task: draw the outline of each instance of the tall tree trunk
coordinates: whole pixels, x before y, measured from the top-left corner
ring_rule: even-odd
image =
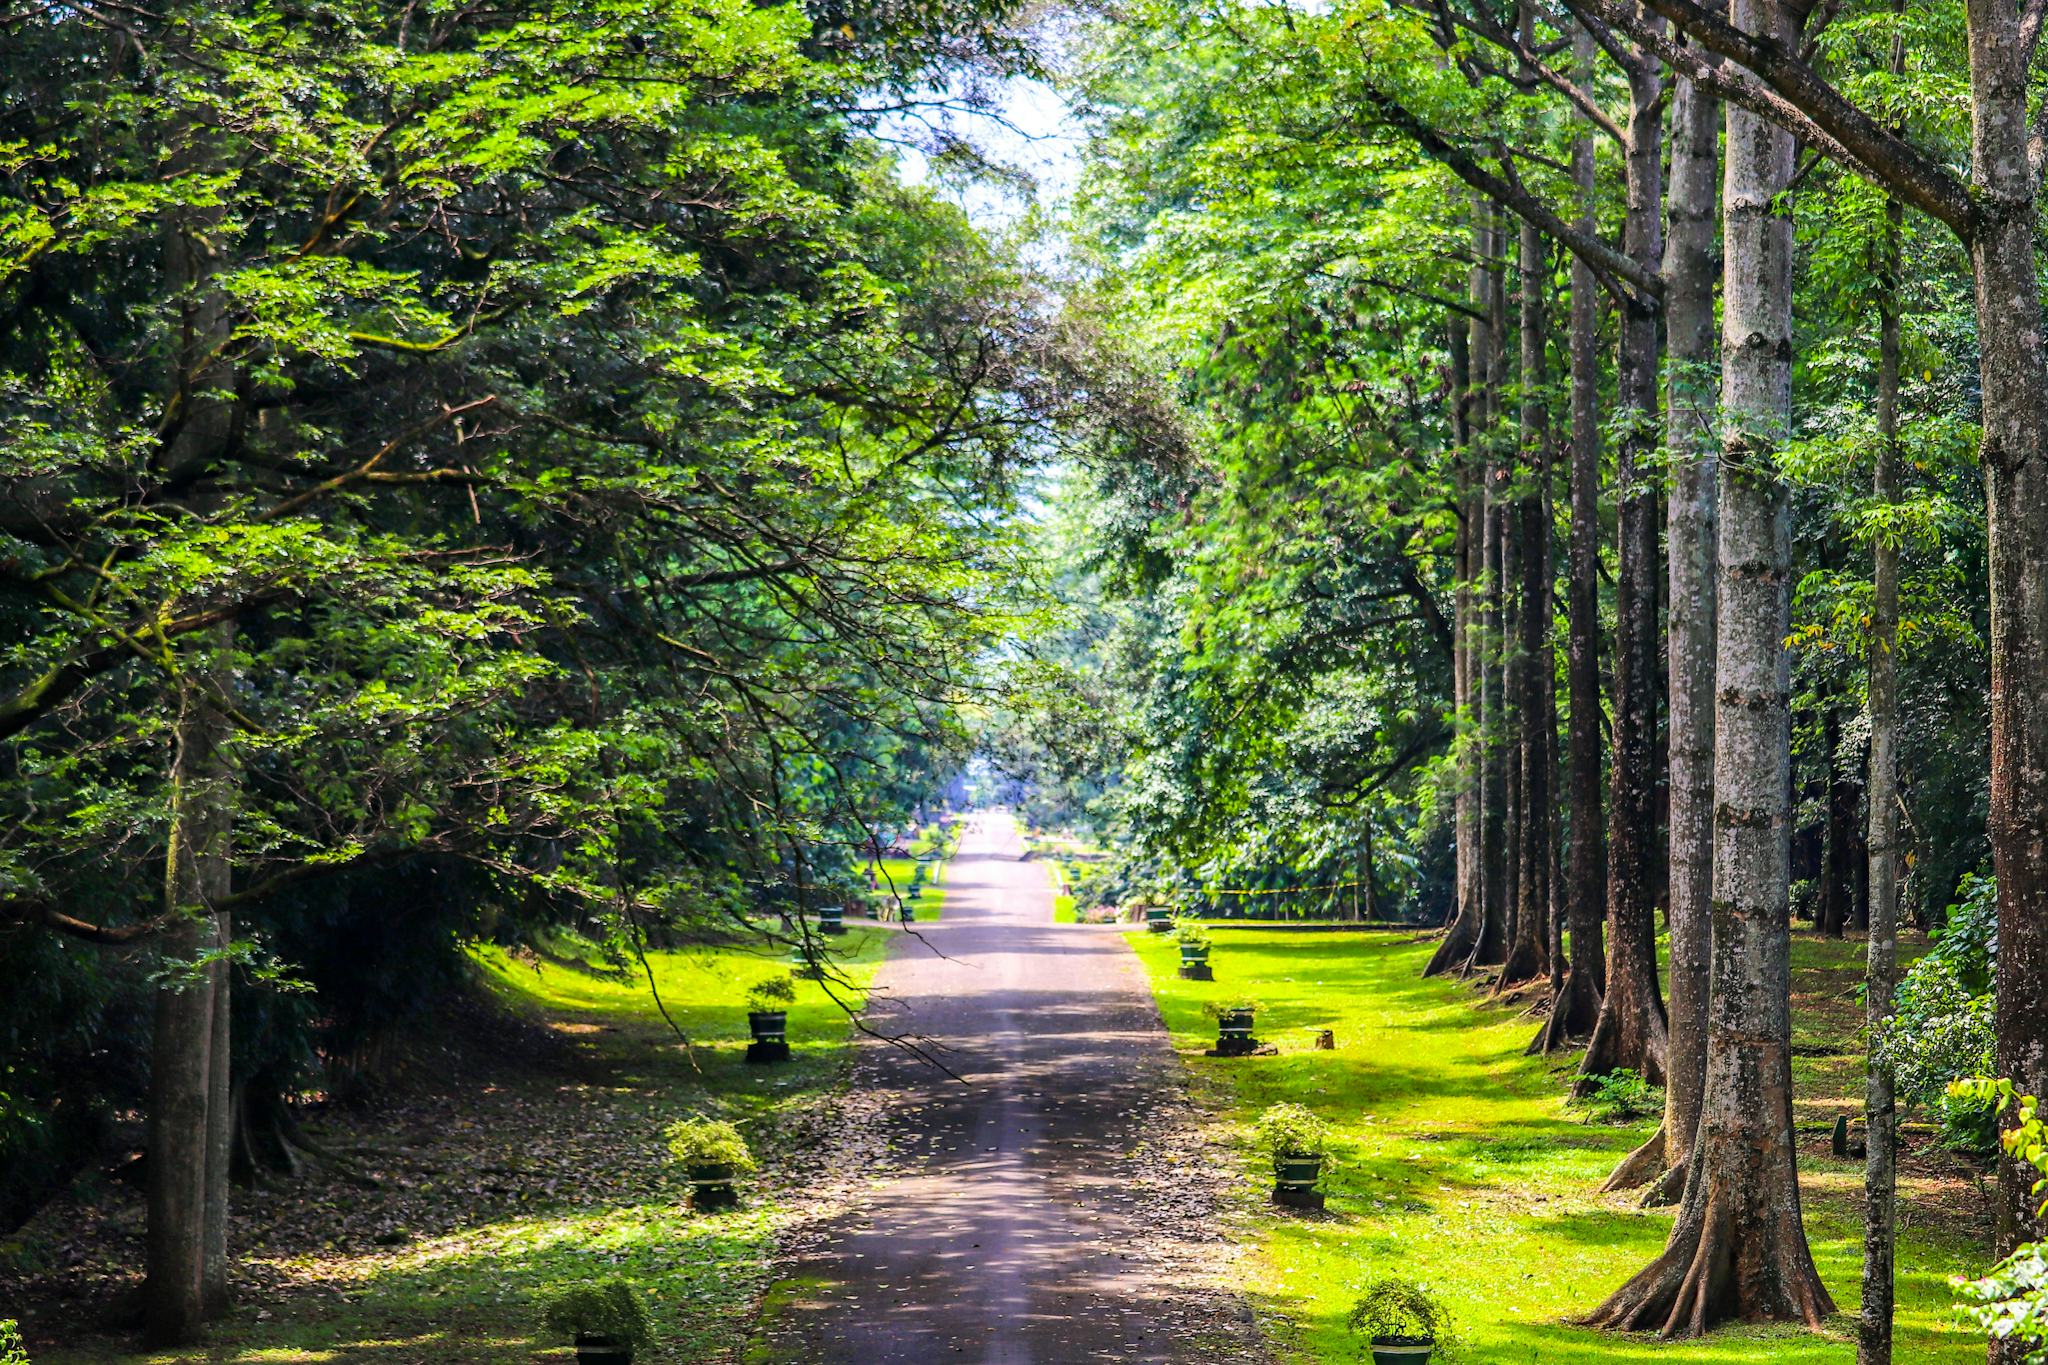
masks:
[[[233,1122],[229,1080],[228,917],[214,908],[231,886],[230,840],[238,787],[227,748],[234,629],[226,624],[197,636],[176,660],[164,897],[176,920],[163,945],[169,976],[155,998],[147,1142],[144,1327],[153,1344],[184,1344],[196,1338],[201,1321],[226,1309],[229,1139]],[[218,366],[230,325],[222,294],[213,284],[218,258],[219,210],[200,210],[176,216],[164,244],[164,268],[177,287],[176,366],[161,431],[163,468],[173,481],[188,480],[188,502],[217,501],[203,476],[236,434],[240,413],[219,394],[235,386]],[[196,137],[177,154],[189,167],[206,164]]]
[[[172,975],[156,994],[149,1102],[144,1307],[145,1331],[154,1345],[184,1344],[195,1340],[209,1309],[209,1288],[225,1293],[225,1145],[228,1099],[225,1089],[225,967],[217,955],[226,947],[227,921],[211,907],[228,892],[228,850],[234,789],[224,750],[228,728],[220,707],[226,681],[226,640],[218,633],[184,662],[173,741],[172,796],[164,891],[168,908],[179,916],[163,940],[164,963]]]
[[[1482,719],[1478,674],[1480,654],[1479,602],[1484,538],[1484,460],[1481,443],[1486,366],[1490,351],[1483,314],[1485,229],[1479,201],[1475,196],[1472,239],[1474,256],[1467,287],[1476,317],[1454,313],[1450,324],[1453,383],[1457,391],[1453,415],[1458,448],[1459,508],[1456,557],[1454,681],[1456,692],[1454,812],[1458,855],[1454,904],[1448,930],[1425,968],[1425,976],[1461,968],[1474,950],[1484,918],[1482,843]]]
[[[1843,742],[1841,706],[1832,696],[1827,702],[1823,717],[1823,743],[1827,752],[1826,827],[1819,895],[1818,921],[1821,931],[1830,937],[1841,938],[1855,915],[1857,882],[1854,864],[1859,851],[1855,828],[1861,793],[1853,778],[1848,759],[1841,751]]]
[[[1604,984],[1603,920],[1606,902],[1606,872],[1601,799],[1598,572],[1600,483],[1598,405],[1597,286],[1590,267],[1575,254],[1570,275],[1570,531],[1567,580],[1568,814],[1570,837],[1567,865],[1565,917],[1570,935],[1570,972],[1532,1049],[1546,1052],[1590,1035],[1599,1014]],[[1579,193],[1581,227],[1590,230],[1594,220],[1595,156],[1591,134],[1581,130],[1573,144],[1573,177]],[[1593,56],[1592,34],[1581,25],[1574,32],[1575,68],[1590,72]]]
[[[1649,1203],[1674,1203],[1681,1197],[1685,1166],[1698,1120],[1706,1049],[1706,1003],[1711,907],[1716,599],[1718,339],[1715,332],[1714,291],[1721,114],[1717,100],[1690,79],[1678,78],[1675,91],[1664,269],[1668,352],[1665,419],[1672,474],[1667,502],[1668,658],[1669,1003],[1664,1121],[1652,1138],[1622,1162],[1605,1187],[1612,1190],[1650,1182]]]
[[[1550,801],[1544,733],[1546,714],[1541,691],[1552,675],[1548,655],[1550,600],[1543,547],[1548,538],[1542,518],[1542,486],[1547,478],[1545,400],[1545,314],[1543,292],[1548,262],[1541,232],[1524,222],[1518,238],[1519,317],[1519,472],[1511,508],[1517,545],[1514,590],[1517,602],[1510,682],[1514,697],[1514,750],[1509,759],[1518,767],[1513,926],[1497,988],[1503,990],[1541,978],[1547,972],[1548,884],[1546,873],[1550,857],[1545,816]]]
[[[1375,860],[1373,846],[1373,821],[1369,810],[1364,813],[1361,828],[1360,874],[1362,898],[1357,902],[1363,921],[1369,923],[1374,922],[1379,918],[1375,882]]]
[[[1619,559],[1615,677],[1614,753],[1609,796],[1607,971],[1602,1009],[1582,1065],[1580,1092],[1589,1090],[1597,1077],[1627,1067],[1661,1084],[1665,1072],[1666,1020],[1658,979],[1655,937],[1657,775],[1655,771],[1658,545],[1655,490],[1648,465],[1653,453],[1658,374],[1657,319],[1645,305],[1624,304],[1617,373],[1622,437],[1617,452]],[[1662,81],[1658,62],[1642,59],[1630,69],[1631,113],[1628,131],[1624,244],[1629,255],[1652,272],[1661,267]]]
[[[1898,976],[1897,951],[1899,880],[1896,746],[1899,726],[1897,666],[1899,550],[1895,539],[1881,533],[1873,542],[1874,585],[1868,680],[1870,730],[1867,808],[1870,901],[1866,998],[1869,1044],[1866,1086],[1866,1205],[1858,1365],[1891,1365],[1895,1287],[1897,1116],[1894,1076],[1878,1045],[1891,1019]],[[1880,324],[1877,411],[1878,438],[1874,498],[1881,507],[1897,503],[1901,489],[1898,440],[1901,357],[1899,300],[1902,206],[1890,198],[1877,302]],[[1894,38],[1893,70],[1901,66],[1902,43]]]
[[[1776,460],[1789,420],[1793,227],[1783,200],[1795,167],[1793,138],[1745,110],[1726,113],[1723,447],[1719,496],[1716,797],[1707,1061],[1703,1104],[1684,1195],[1665,1252],[1595,1311],[1594,1323],[1621,1329],[1695,1336],[1721,1320],[1795,1319],[1817,1329],[1834,1306],[1814,1267],[1802,1223],[1791,1102],[1789,979],[1789,600],[1790,554],[1789,500]],[[1798,31],[1777,0],[1732,0],[1731,19],[1747,31],[1795,45]]]
[[[1507,752],[1507,706],[1503,685],[1506,644],[1504,625],[1504,538],[1508,530],[1501,491],[1513,465],[1502,430],[1506,372],[1506,295],[1503,267],[1505,228],[1498,207],[1488,202],[1484,279],[1489,384],[1485,395],[1487,470],[1481,646],[1478,656],[1483,718],[1481,837],[1484,910],[1477,940],[1465,964],[1466,971],[1499,964],[1505,956],[1509,883]]]
[[[2025,1094],[2048,1095],[2048,892],[2048,696],[2041,683],[2048,675],[2048,365],[2044,365],[2040,285],[2035,247],[2038,190],[2029,158],[2026,54],[2016,0],[1966,0],[1972,89],[1972,163],[1984,224],[1971,244],[1983,394],[1981,454],[1988,500],[1991,631],[1991,776],[1988,824],[1998,888],[1999,956],[1995,989],[1997,1069]],[[2007,1155],[2000,1162],[1999,1252],[2044,1234],[2029,1191],[2036,1173]],[[2020,1361],[2025,1348],[2009,1342],[1992,1350],[2000,1365]]]

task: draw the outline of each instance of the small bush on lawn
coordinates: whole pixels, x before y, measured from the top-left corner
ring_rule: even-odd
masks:
[[[1353,1307],[1346,1321],[1353,1332],[1372,1340],[1402,1344],[1417,1344],[1426,1340],[1434,1341],[1437,1359],[1453,1360],[1455,1351],[1452,1316],[1442,1300],[1425,1287],[1412,1281],[1389,1277],[1374,1281]]]
[[[559,1336],[572,1337],[582,1334],[604,1337],[619,1345],[643,1349],[651,1341],[651,1331],[643,1309],[625,1280],[612,1279],[565,1288],[550,1295],[543,1301],[543,1320],[548,1329]]]
[[[1663,1091],[1650,1084],[1640,1073],[1628,1068],[1620,1068],[1596,1079],[1592,1091],[1577,1102],[1591,1121],[1612,1124],[1625,1124],[1659,1113],[1663,1110]]]
[[[1259,1143],[1273,1159],[1276,1165],[1284,1158],[1322,1157],[1327,1155],[1331,1134],[1329,1126],[1312,1111],[1298,1103],[1282,1102],[1268,1107],[1257,1120],[1255,1130]]]
[[[710,1167],[725,1167],[737,1173],[755,1170],[756,1163],[742,1135],[734,1125],[724,1120],[693,1118],[674,1122],[665,1132],[672,1161],[688,1171]]]

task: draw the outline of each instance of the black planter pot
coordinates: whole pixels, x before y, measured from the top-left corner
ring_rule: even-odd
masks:
[[[633,1358],[632,1346],[618,1343],[612,1338],[601,1334],[577,1333],[575,1340],[576,1360],[582,1365],[631,1365]]]
[[[1318,1183],[1324,1158],[1320,1156],[1300,1156],[1286,1155],[1275,1158],[1276,1185],[1285,1188],[1311,1188]]]
[[[786,1040],[786,1026],[787,1010],[770,1011],[750,1011],[748,1016],[752,1038],[757,1042],[782,1042]]]
[[[841,934],[845,932],[843,907],[834,906],[832,907],[822,907],[819,912],[819,925],[821,932],[828,934]]]
[[[1210,946],[1184,943],[1180,945],[1181,962],[1184,966],[1207,964],[1210,954]]]
[[[1218,1022],[1219,1032],[1214,1055],[1228,1057],[1239,1057],[1254,1054],[1258,1045],[1252,1034],[1255,1013],[1249,1010],[1237,1010],[1220,1015]]]
[[[1434,1351],[1434,1339],[1429,1337],[1374,1337],[1371,1341],[1371,1349],[1375,1365],[1425,1365]]]
[[[731,1166],[721,1165],[690,1166],[687,1173],[692,1185],[692,1203],[697,1210],[704,1211],[732,1208],[738,1206],[739,1198]]]
[[[1147,908],[1145,912],[1145,922],[1149,933],[1164,934],[1171,930],[1173,917],[1172,910],[1163,908]]]

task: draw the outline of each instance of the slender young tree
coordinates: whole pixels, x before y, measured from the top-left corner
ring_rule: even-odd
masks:
[[[1858,1365],[1890,1365],[1892,1355],[1897,1199],[1898,1114],[1893,1070],[1880,1045],[1892,1017],[1898,976],[1897,942],[1900,890],[1897,747],[1899,727],[1897,652],[1899,624],[1899,544],[1888,528],[1881,528],[1872,541],[1874,583],[1868,670],[1870,735],[1867,806],[1870,899],[1866,983],[1869,1050],[1866,1083],[1866,1149],[1864,1258]],[[1899,407],[1902,362],[1900,300],[1903,206],[1892,196],[1888,201],[1876,300],[1880,327],[1876,412],[1877,434],[1874,500],[1881,509],[1894,505],[1900,497]],[[1893,72],[1902,68],[1903,48],[1894,38]]]

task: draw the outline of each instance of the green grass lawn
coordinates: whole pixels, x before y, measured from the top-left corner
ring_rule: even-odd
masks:
[[[1071,924],[1079,922],[1075,896],[1072,891],[1073,877],[1070,867],[1060,858],[1042,858],[1043,863],[1054,885],[1053,910],[1053,922],[1060,924]]]
[[[505,1007],[553,1033],[569,1050],[543,1072],[498,1066],[490,1083],[452,1090],[446,1121],[396,1139],[399,1155],[374,1192],[321,1176],[279,1190],[272,1204],[282,1218],[337,1232],[256,1229],[263,1246],[243,1248],[249,1274],[268,1289],[244,1297],[203,1348],[131,1354],[119,1338],[83,1339],[33,1353],[38,1365],[195,1365],[199,1362],[458,1362],[501,1365],[570,1357],[570,1350],[541,1333],[536,1303],[548,1288],[614,1275],[631,1282],[647,1307],[659,1342],[642,1362],[689,1365],[736,1358],[751,1322],[776,1237],[799,1213],[760,1189],[736,1211],[701,1216],[688,1209],[683,1184],[666,1170],[660,1130],[685,1114],[713,1113],[738,1121],[761,1152],[816,1140],[807,1125],[821,1091],[835,1082],[852,1026],[828,992],[857,1007],[892,934],[858,926],[833,943],[838,980],[799,983],[788,1026],[795,1060],[776,1067],[745,1067],[745,986],[788,968],[773,944],[653,952],[649,959],[663,1004],[690,1041],[686,1049],[664,1021],[637,966],[618,974],[589,970],[570,960],[514,959],[495,947],[471,950],[485,990]],[[398,1222],[411,1230],[401,1244],[380,1245],[351,1211],[373,1205],[382,1210],[367,1228]],[[353,1124],[340,1141],[393,1140],[370,1124]]]
[[[1432,947],[1395,934],[1244,932],[1217,937],[1214,984],[1179,981],[1173,943],[1133,935],[1172,1035],[1205,1098],[1229,1120],[1246,1126],[1266,1104],[1289,1099],[1311,1107],[1338,1128],[1325,1215],[1260,1214],[1242,1277],[1263,1317],[1277,1323],[1282,1347],[1300,1361],[1355,1361],[1359,1356],[1342,1318],[1364,1286],[1379,1275],[1416,1277],[1442,1292],[1460,1317],[1472,1362],[1571,1365],[1769,1361],[1800,1365],[1848,1365],[1855,1357],[1853,1317],[1837,1316],[1822,1336],[1780,1327],[1735,1327],[1701,1341],[1673,1343],[1587,1331],[1570,1325],[1663,1248],[1671,1214],[1636,1210],[1627,1196],[1596,1193],[1612,1166],[1651,1129],[1590,1126],[1565,1107],[1560,1061],[1522,1056],[1537,1024],[1508,1009],[1482,1006],[1468,985],[1419,975]],[[1983,1361],[1983,1340],[1951,1325],[1946,1276],[1981,1266],[1986,1259],[1939,1182],[1910,1182],[1900,1262],[1898,1361],[1921,1365]],[[1859,1302],[1861,1165],[1816,1155],[1809,1136],[1800,1156],[1809,1236],[1822,1276],[1846,1315]],[[1281,1055],[1230,1060],[1199,1056],[1215,1037],[1201,1002],[1240,991],[1260,1001],[1257,1034]],[[1795,965],[1795,993],[1848,949],[1802,939]],[[1841,1066],[1832,1059],[1822,1071],[1802,1067],[1801,1084],[1824,1087]],[[1245,1180],[1264,1189],[1270,1176],[1246,1147]],[[1334,1028],[1337,1051],[1311,1051],[1314,1030]]]

